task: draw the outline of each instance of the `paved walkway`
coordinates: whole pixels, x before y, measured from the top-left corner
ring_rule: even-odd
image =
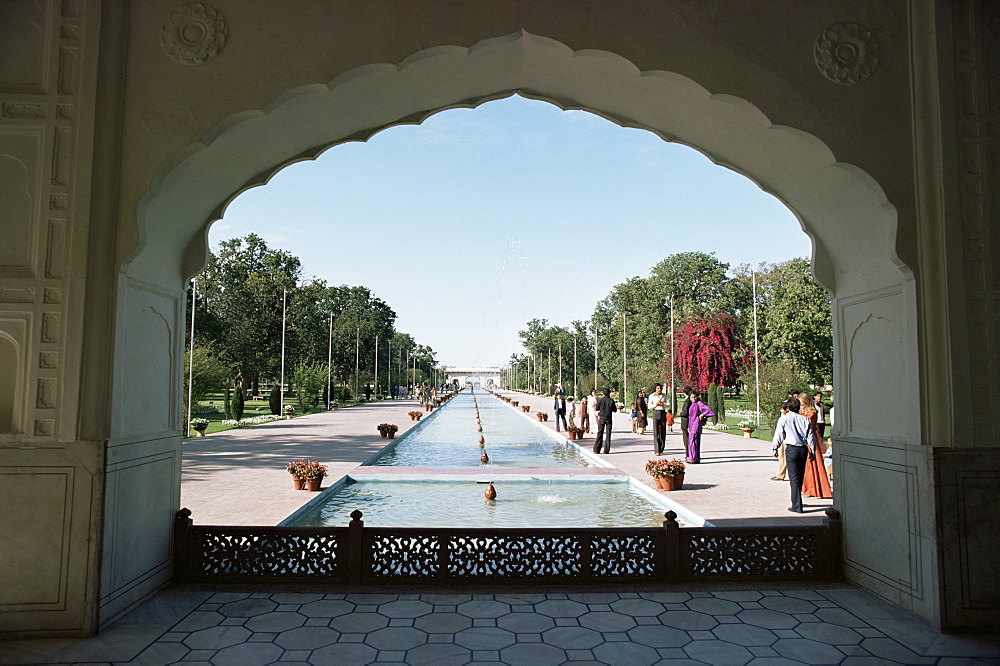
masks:
[[[390,590],[377,593],[321,590],[294,591],[176,586],[165,591],[92,639],[23,640],[0,643],[0,664],[253,664],[288,663],[337,664],[395,663],[444,665],[475,663],[538,664],[579,663],[620,664],[1000,664],[1000,643],[995,639],[945,636],[864,591],[844,585],[809,586],[675,585],[638,592],[598,587],[585,593],[532,589],[527,593]],[[191,508],[197,524],[276,524],[316,495],[293,489],[283,465],[295,458],[319,459],[331,467],[331,483],[386,445],[375,429],[380,422],[396,423],[402,432],[416,424],[405,414],[417,407],[413,401],[387,401],[184,441],[182,505]],[[829,501],[806,500],[812,513],[802,516],[787,514],[788,484],[769,481],[775,467],[764,443],[710,431],[704,436],[704,463],[689,467],[684,489],[670,496],[716,524],[740,521],[815,521]],[[611,453],[603,458],[644,482],[652,483],[641,467],[651,457],[652,437],[632,435],[625,415],[617,415]],[[551,414],[551,399],[527,396],[524,401]],[[668,436],[668,454],[680,453],[679,434]],[[581,444],[592,448],[592,437]]]

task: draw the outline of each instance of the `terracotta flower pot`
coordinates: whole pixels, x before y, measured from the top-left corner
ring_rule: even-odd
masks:
[[[685,477],[684,472],[680,472],[673,477],[673,490],[679,490],[683,488],[684,478]]]
[[[310,492],[314,492],[319,490],[322,480],[323,479],[305,479],[305,489]]]
[[[293,477],[293,485],[295,490],[302,490],[304,486],[305,479],[298,477]]]

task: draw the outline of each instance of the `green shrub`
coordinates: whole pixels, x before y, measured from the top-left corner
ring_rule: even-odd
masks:
[[[241,382],[238,382],[235,388],[231,407],[233,419],[238,421],[243,418],[245,406],[244,394],[244,390]]]
[[[338,401],[350,401],[352,398],[352,393],[349,387],[345,386],[335,386],[333,390],[334,399]]]
[[[230,420],[232,419],[232,406],[231,402],[232,396],[232,392],[231,388],[227,387],[226,389],[224,401],[224,410],[223,410],[225,419]]]
[[[272,415],[280,415],[281,409],[281,397],[280,388],[276,385],[271,388],[268,399],[270,411]]]

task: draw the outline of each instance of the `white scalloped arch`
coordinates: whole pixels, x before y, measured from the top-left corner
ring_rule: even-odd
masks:
[[[357,68],[324,85],[309,85],[288,91],[262,109],[235,114],[217,124],[200,140],[163,163],[138,207],[139,243],[122,268],[128,276],[167,287],[183,288],[185,279],[202,269],[207,255],[207,231],[232,199],[245,190],[266,183],[277,171],[294,162],[312,159],[336,144],[367,139],[385,127],[418,123],[441,110],[472,107],[513,94],[550,102],[562,108],[587,110],[623,126],[646,129],[667,140],[694,147],[715,162],[739,172],[787,204],[813,242],[813,266],[816,277],[834,293],[855,293],[898,283],[910,274],[895,252],[896,212],[879,185],[861,169],[839,162],[829,148],[816,137],[793,128],[775,125],[749,101],[723,94],[713,94],[685,76],[665,71],[641,71],[623,57],[603,51],[573,51],[557,41],[522,32],[481,42],[471,47],[438,47],[421,51],[397,65],[375,64]]]

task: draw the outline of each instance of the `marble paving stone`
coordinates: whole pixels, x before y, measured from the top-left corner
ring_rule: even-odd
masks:
[[[181,660],[185,663],[194,662],[201,662],[210,663],[217,651],[215,650],[192,650]]]
[[[301,605],[299,612],[306,617],[315,618],[331,618],[346,614],[355,610],[355,604],[342,600],[322,600]]]
[[[459,631],[455,635],[455,643],[472,650],[499,650],[514,644],[516,640],[514,633],[500,628],[474,628]]]
[[[415,621],[411,618],[393,618],[389,620],[389,627],[412,627]]]
[[[814,615],[824,622],[851,628],[861,628],[868,627],[868,624],[852,614],[838,607],[839,608],[822,608],[817,610]]]
[[[250,598],[250,593],[219,592],[214,594],[208,599],[207,603],[213,603],[224,604],[235,601],[246,599]]]
[[[517,642],[530,643],[539,643],[543,642],[542,635],[540,634],[534,634],[521,633],[516,634]]]
[[[166,665],[179,661],[185,657],[190,650],[185,646],[179,643],[160,643],[159,642],[151,645],[137,656],[135,662],[152,666]]]
[[[692,598],[710,598],[714,596],[712,592],[705,590],[691,590],[689,593]]]
[[[588,649],[565,649],[567,661],[593,661],[593,653]]]
[[[406,655],[406,650],[384,650],[378,652],[377,658],[378,662],[392,662],[405,663]]]
[[[212,659],[213,663],[219,666],[265,666],[278,660],[283,655],[283,649],[271,643],[261,644],[254,644],[246,643],[219,650]]]
[[[816,591],[809,589],[802,589],[790,588],[783,591],[783,595],[787,597],[791,597],[814,602],[819,601],[826,601],[826,598]]]
[[[322,599],[335,600],[341,600],[345,599],[347,595],[344,593],[327,593],[322,595]],[[305,601],[301,603],[306,603]]]
[[[159,637],[159,642],[181,642],[188,636],[187,632],[168,632]]]
[[[869,653],[858,645],[838,645],[835,647],[848,656],[870,656]]]
[[[481,650],[479,651],[473,651],[473,661],[481,663],[484,662],[498,662],[500,659],[499,651],[493,650]]]
[[[658,617],[648,616],[634,616],[633,618],[637,625],[647,625],[652,626],[661,624]]]
[[[433,606],[427,602],[416,600],[399,600],[380,605],[378,612],[390,618],[415,618],[428,614],[433,611]]]
[[[578,618],[573,618],[557,617],[553,619],[555,620],[556,626],[561,627],[574,627],[579,626]]]
[[[756,657],[747,663],[747,666],[809,666],[801,662],[780,657]],[[879,666],[886,666],[885,663]]]
[[[303,626],[306,620],[305,617],[297,613],[277,611],[247,619],[243,626],[254,632],[280,632]]]
[[[614,612],[629,615],[633,617],[649,617],[661,615],[665,610],[663,604],[647,599],[636,598],[634,599],[623,599],[612,603],[611,607]]]
[[[338,643],[364,643],[367,637],[367,633],[342,633],[338,639]]]
[[[658,626],[640,626],[626,632],[632,641],[654,648],[675,647],[682,647],[691,640],[686,632],[671,628],[657,625]]]
[[[717,620],[711,615],[706,614],[693,611],[684,610],[682,611],[668,611],[660,615],[658,619],[664,625],[684,630],[711,630],[718,624]]]
[[[760,602],[754,601],[743,601],[738,604],[744,609],[758,609],[763,607]]]
[[[516,604],[511,605],[511,612],[514,613],[526,613],[524,612],[533,613],[534,611],[534,605]]]
[[[563,650],[543,643],[519,643],[503,649],[500,653],[502,660],[508,664],[522,664],[536,666],[541,666],[551,664],[563,664],[566,660],[566,656]]]
[[[693,641],[684,647],[684,651],[690,658],[716,666],[741,666],[754,657],[745,647],[718,641]]]
[[[690,599],[691,595],[686,592],[642,592],[639,597],[645,599],[659,603],[668,604],[682,604]]]
[[[471,618],[497,618],[510,612],[510,607],[508,604],[499,602],[489,599],[474,599],[474,600],[463,603],[456,607],[457,612]]]
[[[735,616],[725,615],[721,615],[719,616],[715,616],[716,621],[717,621],[721,624],[740,624],[741,620]]]
[[[271,600],[278,604],[285,605],[299,605],[324,599],[324,594],[314,593],[299,593],[274,593],[270,596]]]
[[[597,604],[608,605],[616,601],[621,597],[616,593],[581,593],[577,594],[573,594],[573,600],[582,603],[590,605]]]
[[[225,618],[220,614],[216,612],[194,611],[171,628],[171,632],[190,632],[220,625]]]
[[[474,618],[473,621],[473,626],[478,627],[493,627],[497,626],[497,620],[493,618]]]
[[[256,593],[252,593],[249,598],[269,598],[271,593],[267,592],[260,592]]]
[[[415,628],[428,633],[455,633],[472,626],[473,620],[457,613],[443,613],[435,612],[416,619],[413,625]]]
[[[543,642],[565,649],[575,648],[580,649],[590,649],[604,642],[602,635],[598,632],[580,627],[558,627],[542,632]]]
[[[818,623],[822,621],[813,614],[792,614],[793,618],[802,623]]]
[[[497,626],[510,631],[518,633],[525,632],[536,633],[540,633],[555,626],[555,621],[548,616],[535,613],[513,613],[497,619]]]
[[[716,636],[710,631],[692,630],[687,632],[689,637],[693,640],[715,640]]]
[[[231,617],[226,617],[220,624],[223,626],[243,626],[247,618],[239,617],[235,618]]]
[[[686,611],[688,610],[687,606],[683,603],[664,603],[664,607],[666,611]]]
[[[564,593],[546,593],[545,596],[546,599],[557,600],[564,600],[568,599],[568,594]],[[622,598],[624,598],[630,594],[635,594],[633,593],[621,593],[618,595]]]
[[[817,609],[815,605],[808,601],[785,596],[783,597],[766,597],[761,599],[760,603],[763,607],[780,612],[791,614],[807,614],[812,613]]]
[[[707,598],[694,598],[685,603],[688,609],[699,612],[715,615],[736,614],[743,610],[738,603],[717,598],[711,597]]]
[[[380,650],[400,649],[404,650],[413,648],[426,642],[426,634],[413,628],[399,627],[387,627],[368,634],[365,643]]]
[[[774,649],[768,646],[752,646],[746,646],[749,651],[756,657],[777,657],[778,655]]]
[[[578,617],[580,626],[603,632],[621,632],[633,628],[636,624],[632,617],[608,611],[592,611]]]
[[[687,655],[682,648],[660,648],[656,650],[659,656],[663,659],[688,659]]]
[[[821,623],[808,623],[800,624],[795,630],[801,637],[832,645],[856,645],[860,643],[863,637],[857,632],[849,628],[819,622]]]
[[[627,642],[631,640],[627,632],[603,632],[603,637],[606,642]]]
[[[575,601],[550,599],[542,602],[535,605],[535,612],[543,614],[555,618],[575,618],[589,611],[586,605]],[[613,603],[612,605],[625,602],[620,600]]]
[[[784,629],[774,629],[773,632],[778,638],[796,639],[801,637],[794,630]]]
[[[460,666],[470,661],[472,657],[472,652],[466,648],[453,644],[427,644],[407,651],[407,663],[417,666]],[[365,663],[360,661],[346,662],[340,663]]]
[[[300,606],[299,604],[279,604],[275,610],[277,612],[297,612]]]
[[[290,661],[308,661],[311,651],[297,650],[286,650],[280,660],[281,662]]]
[[[345,633],[368,633],[388,626],[389,619],[384,616],[377,613],[360,613],[356,612],[333,618],[329,620],[328,626],[335,630]]]
[[[220,603],[214,603],[206,602],[199,606],[197,610],[204,611],[217,611],[224,604]]]
[[[532,605],[544,601],[549,597],[545,594],[523,593],[513,594],[505,593],[493,595],[493,600],[511,605]]]
[[[759,592],[752,590],[725,590],[723,591],[713,591],[712,595],[717,598],[729,601],[738,602],[752,602],[757,601],[763,597]]]
[[[798,621],[789,615],[775,611],[764,609],[753,609],[740,611],[736,616],[744,623],[768,629],[791,629],[798,625]]]
[[[610,643],[606,642],[592,649],[594,658],[607,664],[623,665],[646,664],[653,664],[659,661],[660,657],[654,648],[631,642],[620,642]],[[512,662],[530,664],[530,661]]]
[[[336,642],[340,636],[339,632],[326,627],[315,627],[305,626],[282,632],[273,641],[284,649],[305,650],[311,650],[320,648]]]
[[[771,646],[778,638],[770,630],[746,624],[728,624],[719,626],[711,632],[715,638],[746,647],[755,646]]]
[[[786,658],[796,660],[815,665],[826,664],[839,664],[845,655],[835,647],[807,639],[779,639],[772,647],[781,655]]]
[[[443,605],[449,605],[456,606],[459,604],[464,603],[472,599],[471,595],[467,594],[433,593],[424,593],[419,595],[419,599],[435,606],[437,611]]]
[[[193,649],[221,649],[245,642],[252,633],[243,627],[220,627],[212,627],[193,632],[185,639],[184,644]]]
[[[361,593],[357,594],[347,594],[343,596],[343,599],[349,602],[360,605],[377,605],[387,603],[394,601],[398,598],[398,594],[378,593]]]
[[[254,632],[247,641],[252,643],[271,642],[278,636],[278,632]]]
[[[937,658],[931,657],[922,657],[895,641],[889,638],[865,638],[861,641],[860,646],[871,654],[875,656],[908,664],[934,664]]]
[[[453,644],[453,634],[447,633],[442,634],[429,634],[427,638],[427,644]]]
[[[325,617],[310,617],[305,620],[304,626],[311,627],[324,627],[329,626],[330,619]]]

